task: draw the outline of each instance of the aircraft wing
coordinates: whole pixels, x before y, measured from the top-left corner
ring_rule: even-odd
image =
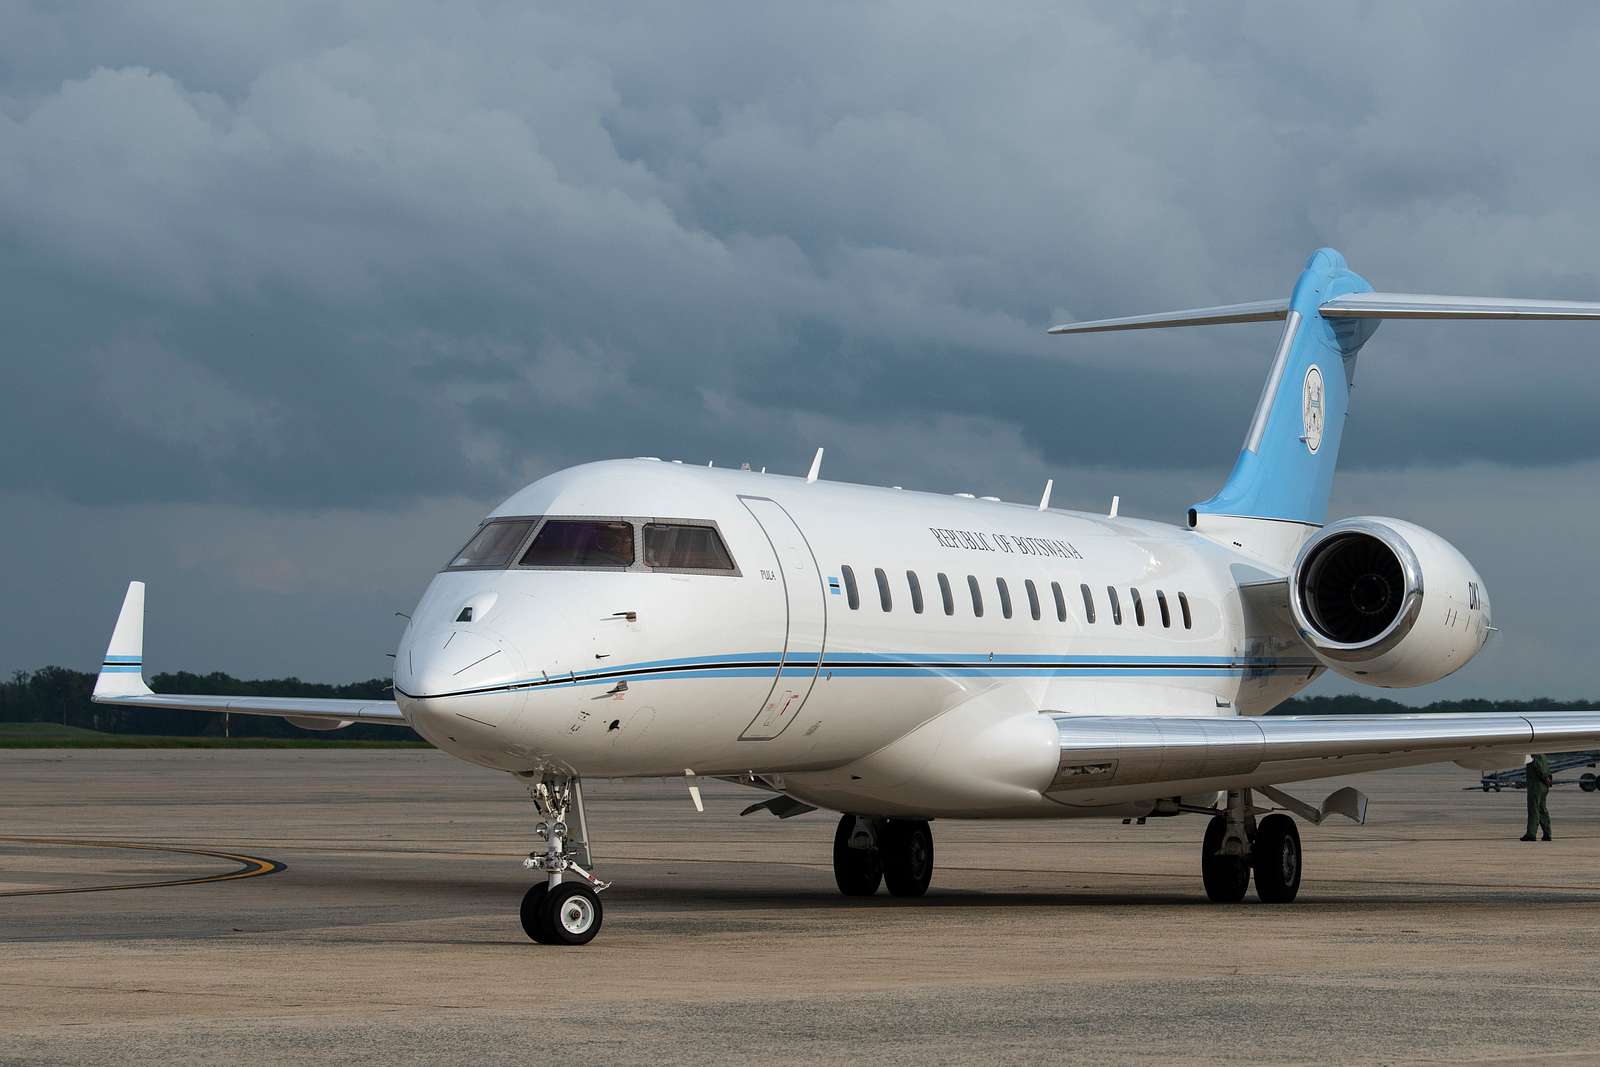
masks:
[[[1528,753],[1568,751],[1600,745],[1600,710],[1514,714],[1492,713],[1411,714],[1386,716],[1141,717],[1091,716],[1052,713],[1060,744],[1059,769],[1046,793],[1070,803],[1099,802],[1167,794],[1254,787],[1453,760],[1469,767],[1514,766]]]
[[[177,709],[283,717],[305,729],[333,729],[356,722],[404,726],[408,724],[393,700],[350,700],[326,698],[307,698],[154,694],[142,678],[144,583],[135,581],[130,584],[92,696],[93,702],[110,705]]]

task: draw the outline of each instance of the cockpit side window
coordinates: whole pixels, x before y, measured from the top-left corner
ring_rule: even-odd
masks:
[[[611,567],[624,568],[632,565],[635,559],[633,528],[632,523],[610,520],[579,520],[551,519],[545,521],[519,562],[519,566],[550,567]]]
[[[484,525],[450,562],[447,569],[487,568],[502,568],[508,565],[534,523],[533,519],[494,520]]]
[[[649,567],[661,569],[732,572],[736,569],[731,557],[717,530],[712,526],[674,523],[646,523],[643,528],[644,563]]]

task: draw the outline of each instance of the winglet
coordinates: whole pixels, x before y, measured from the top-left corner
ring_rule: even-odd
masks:
[[[129,584],[93,693],[95,699],[101,698],[150,695],[151,691],[142,679],[142,658],[145,586],[143,582],[133,581]]]

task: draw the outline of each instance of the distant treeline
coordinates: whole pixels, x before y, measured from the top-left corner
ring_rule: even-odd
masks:
[[[109,706],[90,702],[97,675],[51,665],[33,672],[16,672],[8,681],[0,682],[0,722],[34,722],[55,723],[111,733],[182,737],[238,737],[261,737],[340,741],[363,740],[391,741],[420,739],[410,728],[357,724],[335,731],[302,731],[279,717]],[[388,681],[376,679],[342,685],[308,683],[297,678],[241,680],[220,672],[203,675],[178,672],[154,675],[148,682],[157,693],[267,696],[326,697],[345,699],[392,699]]]
[[[1543,697],[1524,700],[1503,700],[1469,699],[1438,701],[1422,706],[1414,706],[1387,699],[1350,694],[1346,695],[1291,698],[1268,714],[1275,715],[1366,715],[1471,712],[1501,712],[1514,714],[1524,712],[1589,709],[1600,707],[1600,700],[1561,700]]]
[[[410,729],[359,724],[337,731],[303,731],[273,716],[224,715],[164,709],[136,709],[93,704],[90,699],[96,675],[51,665],[34,672],[18,672],[0,685],[0,722],[47,722],[113,733],[165,736],[222,736],[226,727],[229,736],[343,740],[391,740],[419,739]],[[149,682],[156,692],[253,696],[327,697],[349,699],[391,699],[389,683],[379,678],[343,685],[308,683],[296,678],[241,680],[220,672],[203,675],[179,672],[155,675]],[[1292,698],[1271,713],[1277,715],[1316,714],[1368,715],[1425,712],[1522,712],[1600,707],[1600,700],[1558,700],[1546,698],[1518,701],[1472,699],[1437,702],[1418,708],[1391,700],[1354,695]]]

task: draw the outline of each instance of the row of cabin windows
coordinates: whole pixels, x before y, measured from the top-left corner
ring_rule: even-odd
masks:
[[[894,610],[890,579],[884,569],[876,567],[874,574],[881,607],[885,613]],[[853,567],[843,564],[842,573],[848,607],[854,611],[860,608],[860,594]],[[909,569],[905,574],[912,610],[916,614],[924,613],[924,601],[920,577]],[[1039,590],[1032,578],[1023,582],[1030,618],[1035,621],[1041,620],[1043,612]],[[1066,622],[1068,617],[1066,596],[1060,583],[1053,580],[1050,584],[1051,602],[1058,622]],[[978,577],[968,574],[966,582],[974,616],[980,618],[984,615],[984,598]],[[936,576],[944,614],[955,615],[955,598],[949,578],[942,572]],[[1010,619],[1015,614],[1010,587],[1004,578],[995,578],[1001,616]],[[1095,595],[1088,583],[1079,586],[1086,623],[1095,624],[1097,616]],[[1129,587],[1128,592],[1135,623],[1143,628],[1147,623],[1145,602],[1137,588]],[[1123,625],[1122,603],[1117,586],[1106,586],[1111,621],[1115,625]],[[1162,628],[1172,628],[1173,615],[1166,592],[1157,589],[1155,597]],[[1178,592],[1176,596],[1182,627],[1187,630],[1193,627],[1191,608],[1186,593]]]

